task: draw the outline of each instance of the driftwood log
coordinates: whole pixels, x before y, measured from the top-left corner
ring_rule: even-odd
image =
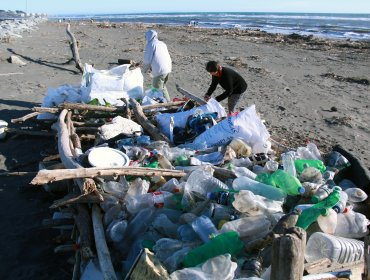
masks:
[[[306,231],[298,227],[293,227],[288,230],[285,235],[284,235],[273,240],[272,251],[271,280],[299,280],[303,278],[304,266],[304,255],[306,244]]]
[[[92,210],[92,217],[94,234],[97,254],[99,260],[100,268],[103,274],[105,280],[113,280],[117,279],[111,260],[110,253],[106,243],[105,233],[102,222],[102,215],[100,207],[94,203]]]
[[[130,97],[129,103],[132,108],[135,117],[137,121],[143,128],[151,137],[153,139],[156,141],[164,141],[168,143],[170,142],[167,136],[166,136],[156,127],[149,121],[143,112],[143,110],[139,103],[134,99]]]
[[[93,232],[90,213],[86,205],[80,204],[75,205],[76,212],[74,216],[75,221],[79,232],[80,238],[79,242],[80,246],[80,250],[82,259],[86,260],[96,257],[91,248],[93,248],[94,242]]]
[[[150,168],[132,167],[110,168],[98,168],[94,167],[94,168],[63,169],[50,170],[44,169],[39,171],[36,176],[31,182],[31,184],[36,185],[40,185],[52,182],[69,179],[84,178],[92,178],[100,176],[118,176],[122,175],[143,176],[151,176],[177,177],[179,178],[185,176],[187,173],[183,171],[179,170],[162,169]]]
[[[74,35],[70,30],[70,25],[68,22],[67,26],[66,31],[71,40],[71,42],[70,44],[74,61],[75,61],[76,67],[82,74],[83,72],[83,66],[80,59],[77,42]]]

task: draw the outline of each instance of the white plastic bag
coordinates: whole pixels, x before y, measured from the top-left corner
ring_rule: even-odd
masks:
[[[96,98],[102,106],[108,103],[119,106],[123,104],[119,99],[126,98],[126,99],[130,98],[139,99],[143,97],[143,83],[144,79],[139,67],[130,71],[128,64],[118,66],[108,70],[100,70],[94,69],[90,64],[85,64],[83,77],[81,82],[82,98],[83,102],[87,103]]]
[[[226,112],[222,105],[214,99],[212,98],[204,105],[197,107],[193,108],[190,110],[182,112],[174,113],[157,114],[155,117],[158,124],[159,129],[168,137],[170,137],[170,120],[172,116],[174,120],[174,127],[178,127],[185,128],[187,120],[189,116],[195,113],[195,111],[200,109],[204,113],[208,113],[217,112],[218,114],[217,118],[221,118],[226,116]]]
[[[233,116],[226,119],[220,122],[204,132],[197,137],[193,142],[195,144],[199,143],[206,142],[208,147],[220,146],[225,145],[235,138],[240,138],[251,146],[261,146],[256,144],[260,143],[263,145],[268,142],[270,135],[262,121],[257,114],[255,109],[255,105],[253,105],[240,112],[237,116]]]
[[[101,126],[98,130],[101,138],[103,140],[108,140],[120,134],[126,134],[128,135],[133,134],[136,132],[140,132],[140,134],[143,130],[141,126],[135,122],[131,120],[124,118],[120,116],[118,116],[114,118],[110,124],[105,124]]]

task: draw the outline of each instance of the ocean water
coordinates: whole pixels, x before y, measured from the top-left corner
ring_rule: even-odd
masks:
[[[57,20],[61,19],[72,20],[93,19],[96,21],[102,21],[132,23],[145,23],[181,26],[192,24],[204,28],[224,28],[257,29],[271,33],[289,34],[296,33],[302,35],[312,35],[316,37],[327,38],[342,39],[361,40],[370,41],[370,14],[346,14],[312,13],[229,13],[151,13],[129,14],[105,14],[101,15],[97,14],[73,15],[59,15],[49,16],[49,20]]]

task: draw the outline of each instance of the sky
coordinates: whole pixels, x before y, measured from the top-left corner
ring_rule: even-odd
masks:
[[[73,14],[135,13],[148,12],[278,12],[333,13],[366,13],[370,14],[370,0],[303,0],[299,1],[289,0],[0,0],[0,9],[5,10],[20,10],[31,13],[46,13],[50,15]]]

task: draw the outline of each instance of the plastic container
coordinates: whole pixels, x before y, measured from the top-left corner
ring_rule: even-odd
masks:
[[[347,193],[341,190],[340,193],[340,198],[336,205],[332,208],[338,213],[342,213],[346,211],[346,207],[348,199],[348,197]]]
[[[307,262],[311,262],[316,261],[323,258],[328,258],[333,262],[342,263],[340,264],[363,260],[364,255],[364,243],[358,240],[339,237],[324,233],[318,232],[314,232],[308,240],[305,252],[305,258]]]
[[[246,217],[224,223],[221,228],[219,232],[224,233],[229,231],[233,231],[238,232],[241,239],[247,238],[253,240],[266,234],[267,234],[271,226],[271,222],[267,218],[267,217],[263,215],[258,216]]]
[[[330,234],[334,234],[335,231],[337,226],[338,216],[337,212],[336,212],[332,209],[328,209],[328,214],[325,216],[321,215],[317,218],[317,222],[321,230],[325,233]]]
[[[294,152],[286,152],[288,153],[284,153],[281,155],[282,163],[285,172],[286,172],[290,175],[296,177],[296,171],[295,167],[294,162],[295,157]]]
[[[233,189],[237,191],[244,190],[249,190],[253,192],[254,194],[263,196],[270,199],[275,200],[282,201],[285,199],[286,195],[283,191],[275,187],[261,183],[247,177],[243,176],[238,178],[237,178],[233,181],[232,186]]]
[[[191,225],[192,225],[193,230],[197,233],[201,240],[205,243],[209,241],[210,239],[218,234],[218,231],[212,221],[206,216],[202,215],[194,220]]]
[[[184,258],[183,263],[184,267],[193,267],[206,261],[214,257],[224,254],[229,254],[233,256],[237,255],[244,247],[244,243],[240,239],[238,233],[233,231],[220,234],[213,238],[208,242],[198,247],[191,250]]]
[[[126,203],[127,210],[132,214],[134,214],[138,212],[142,209],[144,209],[150,207],[161,208],[165,207],[172,208],[176,209],[176,203],[174,199],[173,200],[174,194],[168,192],[162,191],[164,192],[157,191],[159,192],[148,193],[140,195],[127,198]]]
[[[283,190],[286,194],[291,195],[300,195],[304,193],[304,191],[305,191],[300,182],[296,177],[290,175],[284,171],[279,169],[272,173],[272,178],[275,186],[276,186]]]
[[[322,160],[321,154],[318,148],[314,143],[311,142],[307,144],[307,148],[310,153],[316,158],[314,159]]]
[[[232,165],[232,169],[237,177],[241,177],[244,176],[248,177],[252,179],[255,179],[257,175],[252,171],[245,167],[233,166]]]
[[[312,197],[311,199],[313,203],[317,203],[328,197],[333,190],[333,189],[328,186],[329,185],[323,185],[317,189],[315,193]]]
[[[320,170],[320,172],[324,172],[326,169],[325,165],[324,164],[321,160],[309,159],[296,159],[294,162],[296,170],[298,174],[301,174],[303,171],[307,166],[312,167],[314,167]]]
[[[339,213],[337,216],[337,227],[334,233],[334,235],[342,237],[351,238],[361,238],[367,235],[369,231],[368,232],[368,228],[369,221],[366,216],[360,213],[353,211],[349,211],[345,213]]]
[[[224,205],[226,206],[231,205],[234,200],[233,193],[232,193],[225,191],[218,191],[220,192],[215,192],[207,193],[207,198],[218,203],[219,204]]]
[[[339,190],[336,187],[331,194],[326,198],[318,203],[307,209],[303,210],[301,214],[299,215],[298,220],[296,224],[296,226],[300,227],[306,230],[313,222],[315,222],[320,215],[328,215],[328,209],[332,208],[335,204],[336,205],[340,198]]]
[[[174,169],[173,165],[171,163],[163,154],[159,153],[156,154],[158,161],[158,162],[161,167],[161,168],[166,169]]]
[[[107,230],[108,231],[108,235],[112,241],[117,243],[122,241],[124,237],[125,232],[127,228],[127,224],[128,224],[126,220],[116,220],[112,221]]]
[[[322,174],[321,174],[320,170],[314,167],[308,167],[304,169],[300,176],[300,181],[303,182],[309,182],[318,183],[322,182],[323,178]]]
[[[252,153],[252,148],[242,140],[240,139],[233,139],[230,143],[229,145],[235,152],[238,158],[243,157],[249,157]]]

